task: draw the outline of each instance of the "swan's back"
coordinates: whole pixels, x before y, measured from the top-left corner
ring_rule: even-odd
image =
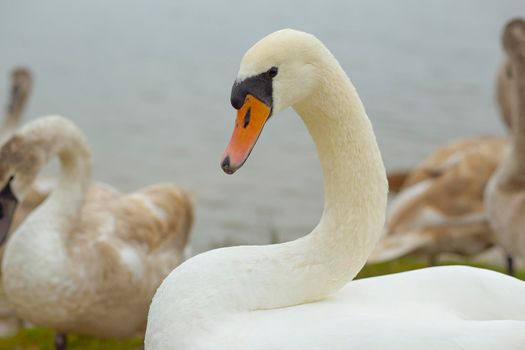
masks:
[[[233,340],[229,346],[223,347],[207,347],[217,349],[232,350],[236,349],[265,350],[298,349],[305,350],[350,350],[354,349],[369,350],[444,350],[493,350],[497,349],[514,350],[522,350],[525,343],[525,323],[517,321],[496,321],[426,320],[400,320],[364,315],[351,319],[343,316],[331,318],[329,329],[326,323],[317,324],[307,319],[296,323],[288,328],[281,322],[273,323],[269,318],[266,324],[271,327],[266,328],[264,323],[256,325],[261,332],[254,333],[254,337],[245,337],[241,342]],[[249,335],[253,324],[247,323],[241,331]]]
[[[193,209],[189,195],[177,187],[169,184],[154,185],[128,194],[121,193],[105,185],[98,184],[91,187],[87,196],[81,219],[72,230],[76,232],[70,245],[74,250],[86,244],[85,236],[90,236],[89,240],[95,243],[96,253],[101,259],[101,263],[92,270],[95,284],[104,290],[106,282],[108,290],[122,289],[130,292],[129,297],[142,296],[145,307],[147,307],[156,289],[172,269],[181,263],[193,221]],[[109,281],[103,276],[113,275]]]
[[[18,269],[29,268],[23,264],[16,264],[11,269],[8,287],[11,301],[16,298],[17,312],[24,318],[37,325],[48,327],[67,333],[71,332],[102,337],[126,338],[144,333],[148,308],[156,289],[169,272],[182,262],[184,249],[188,239],[193,219],[193,208],[188,194],[172,185],[154,185],[129,194],[121,193],[104,184],[94,184],[89,189],[79,218],[67,223],[68,231],[56,232],[64,251],[56,251],[54,255],[47,255],[28,246],[35,258],[42,267],[42,274],[49,274],[40,279],[35,279],[33,275],[19,273]],[[26,248],[21,254],[30,254]],[[23,225],[22,229],[30,229]],[[16,249],[17,254],[22,250]]]
[[[229,344],[224,349],[255,349],[259,350],[288,349],[316,350],[321,349],[341,350],[358,349],[401,349],[405,350],[436,349],[517,349],[523,349],[525,345],[525,297],[525,286],[522,281],[499,273],[470,267],[451,266],[424,269],[403,273],[367,279],[352,281],[340,291],[329,298],[320,302],[295,306],[276,310],[256,311],[237,316],[229,320],[224,331],[217,335],[221,340],[217,344]]]

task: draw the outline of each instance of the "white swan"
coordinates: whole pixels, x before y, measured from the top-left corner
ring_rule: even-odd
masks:
[[[61,117],[52,116],[38,119],[28,124],[15,133],[0,150],[0,210],[0,235],[5,237],[17,200],[23,199],[41,168],[55,156],[59,157],[61,168],[59,182],[50,196],[20,226],[8,241],[2,263],[2,280],[8,300],[20,317],[36,325],[54,329],[60,333],[55,344],[57,349],[65,349],[65,333],[76,333],[101,337],[124,338],[142,335],[145,329],[148,306],[157,287],[168,273],[183,260],[183,251],[188,239],[193,218],[191,201],[186,193],[173,185],[165,184],[154,185],[129,194],[123,194],[105,185],[91,183],[91,160],[89,148],[81,131],[70,121]]]
[[[302,118],[315,142],[324,175],[325,205],[320,222],[308,236],[287,243],[263,246],[242,246],[212,250],[190,259],[171,272],[158,289],[150,307],[145,342],[145,350],[255,349],[259,350],[296,349],[306,350],[321,349],[339,350],[358,349],[522,349],[525,339],[525,283],[499,273],[465,267],[432,268],[383,277],[366,279],[348,283],[362,267],[378,239],[383,225],[387,193],[386,175],[372,127],[354,87],[332,54],[312,35],[292,30],[282,30],[265,37],[249,50],[244,57],[232,93],[232,104],[239,110],[234,132],[222,165],[225,171],[234,173],[245,161],[269,115],[292,105]]]

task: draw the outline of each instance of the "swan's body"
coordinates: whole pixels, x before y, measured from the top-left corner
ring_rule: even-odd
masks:
[[[503,45],[506,51],[510,64],[510,74],[515,77],[512,82],[511,108],[507,109],[512,115],[511,121],[512,129],[511,141],[506,155],[490,182],[486,194],[486,203],[488,216],[493,229],[496,242],[503,247],[509,256],[525,257],[525,20],[513,20],[508,24],[503,35]],[[512,272],[512,260],[509,260],[509,272]]]
[[[267,116],[264,111],[277,112],[291,105],[302,118],[315,142],[323,171],[325,194],[325,206],[320,222],[310,234],[297,240],[277,245],[236,247],[213,250],[192,258],[170,273],[159,288],[150,307],[145,343],[146,350],[254,349],[258,350],[289,349],[404,349],[493,349],[495,342],[508,349],[517,349],[525,344],[525,283],[494,272],[460,267],[430,269],[348,283],[362,267],[378,239],[383,225],[387,194],[386,175],[371,125],[355,89],[336,60],[320,41],[308,34],[291,30],[283,30],[267,36],[250,49],[243,58],[237,80],[232,91],[232,103],[239,111],[234,133],[222,164],[224,170],[231,173],[240,167],[249,153]]]
[[[484,270],[466,267],[436,267],[405,273],[357,280],[347,284],[339,291],[321,301],[284,308],[237,313],[223,318],[214,329],[192,344],[191,349],[246,350],[273,350],[290,349],[313,350],[323,349],[338,350],[359,349],[396,350],[445,349],[450,350],[461,349],[492,350],[496,349],[521,350],[524,342],[525,321],[502,321],[503,317],[523,320],[524,301],[518,299],[516,305],[495,303],[484,304],[488,300],[505,300],[509,292],[523,292],[522,282],[497,273],[488,273]],[[177,349],[169,346],[160,346],[153,349]],[[468,295],[465,290],[474,293]]]
[[[51,328],[63,333],[71,332],[96,336],[123,338],[139,335],[144,331],[148,306],[157,287],[168,272],[180,263],[192,223],[192,206],[187,195],[173,185],[155,185],[130,194],[122,194],[103,184],[91,184],[91,171],[90,152],[82,134],[74,124],[62,117],[45,117],[37,120],[20,129],[0,150],[0,180],[17,196],[23,197],[39,170],[54,156],[58,156],[61,164],[61,175],[57,186],[48,199],[25,220],[7,243],[2,266],[4,288],[9,301],[22,318],[36,325]]]

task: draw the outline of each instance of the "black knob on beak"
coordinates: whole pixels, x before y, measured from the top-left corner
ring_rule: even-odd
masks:
[[[237,95],[232,95],[231,98],[231,105],[237,110],[241,108],[244,101],[244,100],[241,96]]]
[[[238,110],[241,108],[244,102],[247,92],[242,83],[235,82],[232,88],[230,101],[233,107]]]

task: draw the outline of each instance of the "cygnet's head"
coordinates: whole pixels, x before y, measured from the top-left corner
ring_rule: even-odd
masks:
[[[0,149],[0,245],[4,242],[11,225],[18,203],[24,199],[45,161],[45,156],[44,151],[48,145],[44,144],[33,138],[31,134],[25,135],[18,132],[13,135]]]

